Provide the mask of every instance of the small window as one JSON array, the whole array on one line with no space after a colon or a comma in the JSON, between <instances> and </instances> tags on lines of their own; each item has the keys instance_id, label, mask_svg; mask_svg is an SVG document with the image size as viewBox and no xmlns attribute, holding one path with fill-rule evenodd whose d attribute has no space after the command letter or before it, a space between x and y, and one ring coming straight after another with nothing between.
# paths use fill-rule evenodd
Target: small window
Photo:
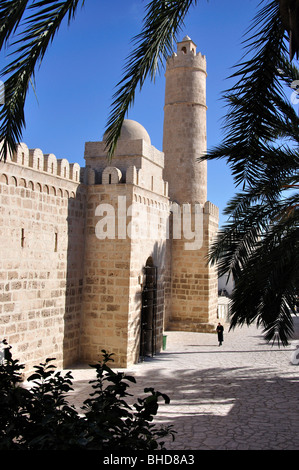
<instances>
[{"instance_id":1,"label":"small window","mask_svg":"<svg viewBox=\"0 0 299 470\"><path fill-rule=\"evenodd\" d=\"M25 241L24 228L22 228L21 231L21 247L24 248Z\"/></svg>"},{"instance_id":2,"label":"small window","mask_svg":"<svg viewBox=\"0 0 299 470\"><path fill-rule=\"evenodd\" d=\"M54 250L54 252L57 252L58 246L58 234L56 231L55 235Z\"/></svg>"},{"instance_id":3,"label":"small window","mask_svg":"<svg viewBox=\"0 0 299 470\"><path fill-rule=\"evenodd\" d=\"M112 180L112 176L113 175L109 174L109 184L111 184Z\"/></svg>"}]
</instances>

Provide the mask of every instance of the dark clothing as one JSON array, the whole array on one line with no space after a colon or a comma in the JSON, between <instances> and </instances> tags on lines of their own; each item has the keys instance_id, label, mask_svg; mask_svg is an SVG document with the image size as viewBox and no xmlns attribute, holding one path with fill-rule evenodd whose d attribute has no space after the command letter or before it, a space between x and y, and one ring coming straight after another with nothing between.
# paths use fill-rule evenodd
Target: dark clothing
<instances>
[{"instance_id":1,"label":"dark clothing","mask_svg":"<svg viewBox=\"0 0 299 470\"><path fill-rule=\"evenodd\" d=\"M216 329L218 336L218 340L220 344L223 342L223 335L224 329L222 325L218 325Z\"/></svg>"}]
</instances>

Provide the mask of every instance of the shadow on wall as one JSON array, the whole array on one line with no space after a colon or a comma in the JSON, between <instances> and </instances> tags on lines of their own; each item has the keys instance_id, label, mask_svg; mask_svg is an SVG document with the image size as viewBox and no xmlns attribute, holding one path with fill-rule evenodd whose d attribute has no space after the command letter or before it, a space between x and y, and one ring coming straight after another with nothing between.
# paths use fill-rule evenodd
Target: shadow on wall
<instances>
[{"instance_id":1,"label":"shadow on wall","mask_svg":"<svg viewBox=\"0 0 299 470\"><path fill-rule=\"evenodd\" d=\"M86 202L86 186L80 185L75 196L68 199L68 205L67 228L68 226L67 241L66 266L67 266L65 285L65 305L64 328L63 355L64 368L80 360L80 341L83 298L84 253L85 239L85 224ZM59 240L57 249L59 250Z\"/></svg>"}]
</instances>

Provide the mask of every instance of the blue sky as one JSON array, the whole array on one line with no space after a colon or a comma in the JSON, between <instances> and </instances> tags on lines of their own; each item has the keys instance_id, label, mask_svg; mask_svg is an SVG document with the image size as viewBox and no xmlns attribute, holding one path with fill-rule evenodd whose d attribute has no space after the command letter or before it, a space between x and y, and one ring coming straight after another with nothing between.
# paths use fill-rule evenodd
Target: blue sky
<instances>
[{"instance_id":1,"label":"blue sky","mask_svg":"<svg viewBox=\"0 0 299 470\"><path fill-rule=\"evenodd\" d=\"M116 83L121 79L125 60L132 50L131 38L140 32L146 1L140 0L85 0L85 6L79 10L75 20L69 26L63 25L46 55L42 65L36 75L36 97L31 89L26 106L26 126L22 140L31 148L39 148L45 153L54 153L57 158L65 158L84 166L84 142L102 140ZM220 143L223 136L222 127L225 110L221 95L231 82L227 80L232 68L242 57L243 53L242 45L243 35L257 11L259 0L198 0L198 5L190 9L179 39L188 34L197 45L197 51L207 56L207 110L208 148ZM164 70L161 70L154 83L147 81L141 92L137 94L134 105L129 111L128 118L136 120L146 128L155 147L162 151L164 91ZM208 163L208 199L219 207L221 212L235 191L229 169L224 161Z\"/></svg>"}]
</instances>

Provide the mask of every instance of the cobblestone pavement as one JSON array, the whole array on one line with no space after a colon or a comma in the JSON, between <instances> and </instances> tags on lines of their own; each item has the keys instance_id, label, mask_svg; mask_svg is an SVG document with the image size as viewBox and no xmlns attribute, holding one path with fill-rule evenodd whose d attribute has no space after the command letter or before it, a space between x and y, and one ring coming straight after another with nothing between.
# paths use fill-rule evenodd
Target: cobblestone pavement
<instances>
[{"instance_id":1,"label":"cobblestone pavement","mask_svg":"<svg viewBox=\"0 0 299 470\"><path fill-rule=\"evenodd\" d=\"M155 423L172 424L177 432L175 442L166 442L166 449L173 450L299 450L299 365L291 364L291 355L299 341L299 318L295 318L295 334L288 347L267 344L264 340L261 331L254 326L238 328L230 332L226 326L223 346L218 346L216 334L176 332L167 332L167 348L160 354L130 367L124 372L135 376L137 383L129 387L135 398L144 396L144 387L152 387L170 397L170 404L161 403ZM93 377L94 371L89 368L79 366L72 369L74 380L73 404L80 405L88 397L90 387L87 382Z\"/></svg>"}]
</instances>

